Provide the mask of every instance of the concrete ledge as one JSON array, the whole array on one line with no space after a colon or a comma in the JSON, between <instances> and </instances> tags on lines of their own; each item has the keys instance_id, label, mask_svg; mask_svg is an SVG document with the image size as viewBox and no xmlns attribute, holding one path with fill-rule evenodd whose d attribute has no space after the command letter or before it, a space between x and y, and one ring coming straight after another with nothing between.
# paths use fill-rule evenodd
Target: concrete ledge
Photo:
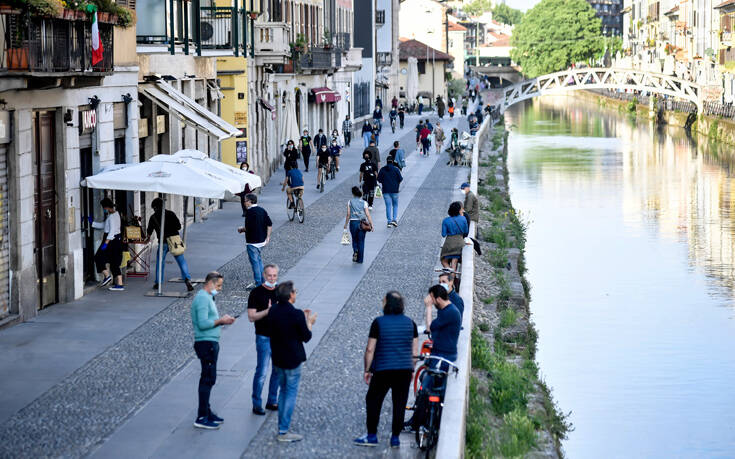
<instances>
[{"instance_id":1,"label":"concrete ledge","mask_svg":"<svg viewBox=\"0 0 735 459\"><path fill-rule=\"evenodd\" d=\"M439 432L439 436L435 457L443 459L463 458L465 449L466 418L468 406L469 385L471 370L471 337L473 325L474 271L474 260L475 254L473 246L464 246L462 257L461 276L462 280L459 293L465 304L462 327L458 344L458 357L456 363L460 371L456 377L450 376L447 383ZM473 149L470 184L470 190L477 195L478 179L479 148L489 128L493 123L487 115L478 131ZM473 221L470 226L470 236L475 237L476 233L476 225Z\"/></svg>"}]
</instances>

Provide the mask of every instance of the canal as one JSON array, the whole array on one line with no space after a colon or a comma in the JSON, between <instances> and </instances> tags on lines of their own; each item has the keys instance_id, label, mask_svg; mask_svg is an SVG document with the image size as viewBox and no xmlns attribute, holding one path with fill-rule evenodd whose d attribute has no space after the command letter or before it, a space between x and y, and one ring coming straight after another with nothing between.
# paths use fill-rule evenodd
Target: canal
<instances>
[{"instance_id":1,"label":"canal","mask_svg":"<svg viewBox=\"0 0 735 459\"><path fill-rule=\"evenodd\" d=\"M688 138L682 128L661 129L581 98L572 96L548 97L512 107L506 114L506 125L512 126L509 141L509 176L512 203L529 223L526 251L532 315L539 334L537 358L541 372L563 412L570 412L574 430L563 444L567 457L731 457L735 455L735 221L735 147L722 148Z\"/></svg>"}]
</instances>

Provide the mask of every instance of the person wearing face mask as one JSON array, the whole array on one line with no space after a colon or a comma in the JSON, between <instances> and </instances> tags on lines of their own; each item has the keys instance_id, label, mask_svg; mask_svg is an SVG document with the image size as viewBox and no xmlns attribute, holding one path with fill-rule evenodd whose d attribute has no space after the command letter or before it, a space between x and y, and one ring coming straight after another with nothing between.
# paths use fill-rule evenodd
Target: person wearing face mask
<instances>
[{"instance_id":1,"label":"person wearing face mask","mask_svg":"<svg viewBox=\"0 0 735 459\"><path fill-rule=\"evenodd\" d=\"M308 130L305 129L303 132L303 136L300 137L301 156L302 155L305 167L305 171L308 172L309 170L309 158L311 154L311 143L312 139L309 135Z\"/></svg>"},{"instance_id":2,"label":"person wearing face mask","mask_svg":"<svg viewBox=\"0 0 735 459\"><path fill-rule=\"evenodd\" d=\"M339 159L341 148L338 144L337 139L333 138L330 145L329 150L330 160L335 162L335 166L337 171L339 171Z\"/></svg>"},{"instance_id":3,"label":"person wearing face mask","mask_svg":"<svg viewBox=\"0 0 735 459\"><path fill-rule=\"evenodd\" d=\"M94 229L102 229L104 232L102 242L94 257L97 272L103 274L103 279L99 287L104 287L111 283L114 284L107 289L111 291L124 291L123 279L120 267L122 260L123 247L121 240L121 225L120 214L116 211L115 206L111 199L105 197L100 202L101 207L105 210L105 218L104 222L95 222L91 216L88 217L89 222ZM109 263L109 270L106 268Z\"/></svg>"},{"instance_id":4,"label":"person wearing face mask","mask_svg":"<svg viewBox=\"0 0 735 459\"><path fill-rule=\"evenodd\" d=\"M318 168L317 185L317 189L321 188L320 187L321 179L322 174L328 170L330 158L330 154L328 149L326 145L322 145L317 154Z\"/></svg>"},{"instance_id":5,"label":"person wearing face mask","mask_svg":"<svg viewBox=\"0 0 735 459\"><path fill-rule=\"evenodd\" d=\"M447 290L448 294L449 301L456 306L460 313L460 318L461 320L464 310L464 301L454 288L454 284L450 278L450 274L446 272L442 272L439 276L438 280L440 284Z\"/></svg>"},{"instance_id":6,"label":"person wearing face mask","mask_svg":"<svg viewBox=\"0 0 735 459\"><path fill-rule=\"evenodd\" d=\"M304 344L312 339L312 327L316 320L317 314L308 309L302 310L293 307L296 301L297 293L292 281L285 281L276 287L276 302L268 314L271 327L271 335L270 339L273 367L277 372L279 380L278 419L278 430L277 441L282 442L295 442L303 439L302 435L289 432L290 424L296 401L301 374L302 363L306 360Z\"/></svg>"},{"instance_id":7,"label":"person wearing face mask","mask_svg":"<svg viewBox=\"0 0 735 459\"><path fill-rule=\"evenodd\" d=\"M293 141L289 140L283 153L284 159L284 167L285 171L298 168L298 161L299 153L295 146ZM307 166L308 171L308 159L305 163ZM303 147L302 150L303 153Z\"/></svg>"},{"instance_id":8,"label":"person wearing face mask","mask_svg":"<svg viewBox=\"0 0 735 459\"><path fill-rule=\"evenodd\" d=\"M343 146L341 142L340 143L340 138L339 133L337 129L334 129L332 132L330 140L330 144L336 141L339 146L341 147Z\"/></svg>"},{"instance_id":9,"label":"person wearing face mask","mask_svg":"<svg viewBox=\"0 0 735 459\"><path fill-rule=\"evenodd\" d=\"M220 318L214 299L217 294L221 291L223 283L223 276L219 273L214 271L207 274L203 288L196 294L191 306L191 315L194 334L194 349L201 364L201 372L198 389L199 398L197 416L193 426L203 429L218 429L224 421L212 411L209 402L212 388L215 384L217 371L216 367L219 350L219 340L222 326L231 324L235 322L234 318L226 314Z\"/></svg>"},{"instance_id":10,"label":"person wearing face mask","mask_svg":"<svg viewBox=\"0 0 735 459\"><path fill-rule=\"evenodd\" d=\"M363 200L367 201L369 210L372 210L375 190L377 183L378 166L373 160L369 151L366 150L363 154L364 161L360 167L360 175L359 179L362 184Z\"/></svg>"},{"instance_id":11,"label":"person wearing face mask","mask_svg":"<svg viewBox=\"0 0 735 459\"><path fill-rule=\"evenodd\" d=\"M252 387L252 393L253 413L257 415L265 415L266 413L262 406L262 400L261 396L266 377L266 373L271 359L270 336L271 332L268 314L272 307L276 302L275 289L277 284L279 269L277 265L269 264L264 267L263 271L264 283L251 291L249 295L247 312L249 321L255 323L257 362ZM278 411L278 376L272 367L269 383L267 399L265 409L273 411Z\"/></svg>"},{"instance_id":12,"label":"person wearing face mask","mask_svg":"<svg viewBox=\"0 0 735 459\"><path fill-rule=\"evenodd\" d=\"M323 129L319 129L318 133L314 138L314 145L317 150L318 150L323 146L329 146L327 137L326 136L323 131Z\"/></svg>"},{"instance_id":13,"label":"person wearing face mask","mask_svg":"<svg viewBox=\"0 0 735 459\"><path fill-rule=\"evenodd\" d=\"M465 196L463 205L465 217L467 220L468 227L469 229L470 222L473 221L477 224L479 220L479 202L477 197L470 189L470 184L465 182L461 185L460 189Z\"/></svg>"}]
</instances>

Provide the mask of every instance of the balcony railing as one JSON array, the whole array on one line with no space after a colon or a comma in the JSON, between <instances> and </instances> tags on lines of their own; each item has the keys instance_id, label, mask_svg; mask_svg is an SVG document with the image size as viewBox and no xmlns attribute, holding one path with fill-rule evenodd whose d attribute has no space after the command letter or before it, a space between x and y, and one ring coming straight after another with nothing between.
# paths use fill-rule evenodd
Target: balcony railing
<instances>
[{"instance_id":1,"label":"balcony railing","mask_svg":"<svg viewBox=\"0 0 735 459\"><path fill-rule=\"evenodd\" d=\"M392 53L388 52L378 52L376 55L376 62L378 66L390 66L392 62Z\"/></svg>"},{"instance_id":2,"label":"balcony railing","mask_svg":"<svg viewBox=\"0 0 735 459\"><path fill-rule=\"evenodd\" d=\"M2 61L3 68L11 72L35 72L56 73L79 72L111 72L113 68L113 24L99 23L100 39L104 49L101 61L92 65L92 54L91 23L87 20L72 20L32 16L27 11L19 14L5 14L0 17L5 34Z\"/></svg>"},{"instance_id":3,"label":"balcony railing","mask_svg":"<svg viewBox=\"0 0 735 459\"><path fill-rule=\"evenodd\" d=\"M336 33L334 37L334 44L335 48L345 51L352 47L351 37L350 33L341 32L343 33Z\"/></svg>"},{"instance_id":4,"label":"balcony railing","mask_svg":"<svg viewBox=\"0 0 735 459\"><path fill-rule=\"evenodd\" d=\"M239 34L238 27L238 17L233 7L200 7L200 31L201 47L204 49L231 49L237 46ZM194 37L196 40L196 33Z\"/></svg>"},{"instance_id":5,"label":"balcony railing","mask_svg":"<svg viewBox=\"0 0 735 459\"><path fill-rule=\"evenodd\" d=\"M327 70L341 67L341 51L336 51L332 48L326 48L312 47L309 51L302 55L300 61L300 65L301 69L316 70Z\"/></svg>"},{"instance_id":6,"label":"balcony railing","mask_svg":"<svg viewBox=\"0 0 735 459\"><path fill-rule=\"evenodd\" d=\"M285 58L291 57L291 52L289 44L290 25L282 22L271 22L267 23L255 23L255 58L263 61L263 63L283 63Z\"/></svg>"}]
</instances>

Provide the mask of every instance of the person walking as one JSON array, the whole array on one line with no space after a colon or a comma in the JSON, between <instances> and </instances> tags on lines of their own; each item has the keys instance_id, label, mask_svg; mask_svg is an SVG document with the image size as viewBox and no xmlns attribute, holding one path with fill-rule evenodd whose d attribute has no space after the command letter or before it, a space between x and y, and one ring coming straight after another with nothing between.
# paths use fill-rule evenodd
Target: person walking
<instances>
[{"instance_id":1,"label":"person walking","mask_svg":"<svg viewBox=\"0 0 735 459\"><path fill-rule=\"evenodd\" d=\"M262 275L263 267L261 255L261 249L269 243L272 230L272 222L267 212L261 207L257 205L258 196L252 193L246 196L246 201L247 211L245 219L245 226L238 228L238 233L246 233L246 243L248 256L250 261L254 277L255 287L259 286L263 283L263 279Z\"/></svg>"},{"instance_id":2,"label":"person walking","mask_svg":"<svg viewBox=\"0 0 735 459\"><path fill-rule=\"evenodd\" d=\"M198 388L198 404L197 417L194 423L195 427L205 429L218 429L224 421L212 411L209 402L212 389L216 382L217 364L219 349L219 340L222 326L231 324L235 322L234 318L226 314L220 318L214 299L217 294L222 290L223 276L219 273L214 271L207 274L203 288L196 294L191 305L191 316L194 333L194 349L201 365L201 371Z\"/></svg>"},{"instance_id":3,"label":"person walking","mask_svg":"<svg viewBox=\"0 0 735 459\"><path fill-rule=\"evenodd\" d=\"M379 146L379 139L382 128L379 123L374 123L372 126L372 135L371 140L373 140L374 139L376 146Z\"/></svg>"},{"instance_id":4,"label":"person walking","mask_svg":"<svg viewBox=\"0 0 735 459\"><path fill-rule=\"evenodd\" d=\"M391 107L393 108L397 108L398 106L398 98L394 95L391 102Z\"/></svg>"},{"instance_id":5,"label":"person walking","mask_svg":"<svg viewBox=\"0 0 735 459\"><path fill-rule=\"evenodd\" d=\"M371 231L373 227L373 224L369 209L368 203L363 199L363 193L359 187L355 186L351 189L353 197L347 202L347 214L344 229L348 229L348 224L352 239L353 256L352 261L358 263L363 263L364 253L364 247L366 232ZM363 224L367 221L367 225Z\"/></svg>"},{"instance_id":6,"label":"person walking","mask_svg":"<svg viewBox=\"0 0 735 459\"><path fill-rule=\"evenodd\" d=\"M453 98L450 98L448 102L448 112L451 120L452 118L453 120L455 109L455 103Z\"/></svg>"},{"instance_id":7,"label":"person walking","mask_svg":"<svg viewBox=\"0 0 735 459\"><path fill-rule=\"evenodd\" d=\"M403 104L401 104L398 109L398 115L400 123L400 128L402 129L404 128L405 116L405 108Z\"/></svg>"},{"instance_id":8,"label":"person walking","mask_svg":"<svg viewBox=\"0 0 735 459\"><path fill-rule=\"evenodd\" d=\"M383 117L382 110L382 106L378 106L376 105L375 109L372 114L373 124L377 126L379 131L383 130L382 129L382 123Z\"/></svg>"},{"instance_id":9,"label":"person walking","mask_svg":"<svg viewBox=\"0 0 735 459\"><path fill-rule=\"evenodd\" d=\"M470 184L466 182L460 186L460 189L465 196L463 207L464 209L464 215L467 220L468 228L471 221L473 221L477 224L479 221L479 202L477 197L470 189Z\"/></svg>"},{"instance_id":10,"label":"person walking","mask_svg":"<svg viewBox=\"0 0 735 459\"><path fill-rule=\"evenodd\" d=\"M364 152L368 152L370 155L371 160L378 166L380 165L380 153L377 147L376 146L375 142L371 141L368 146L364 151Z\"/></svg>"},{"instance_id":11,"label":"person walking","mask_svg":"<svg viewBox=\"0 0 735 459\"><path fill-rule=\"evenodd\" d=\"M276 286L276 304L272 306L269 315L271 327L271 349L273 365L278 374L279 387L278 408L278 431L277 440L281 442L293 442L302 440L304 436L289 432L292 416L295 406L301 374L301 364L307 360L303 344L311 340L312 336L312 327L316 320L317 314L308 309L302 311L293 307L296 301L297 293L291 281L286 281Z\"/></svg>"},{"instance_id":12,"label":"person walking","mask_svg":"<svg viewBox=\"0 0 735 459\"><path fill-rule=\"evenodd\" d=\"M444 131L441 127L440 122L437 122L433 133L435 141L435 146L437 154L442 153L443 143L446 138Z\"/></svg>"},{"instance_id":13,"label":"person walking","mask_svg":"<svg viewBox=\"0 0 735 459\"><path fill-rule=\"evenodd\" d=\"M342 124L342 130L345 143L345 147L350 147L353 125L349 115L346 115L345 119Z\"/></svg>"},{"instance_id":14,"label":"person walking","mask_svg":"<svg viewBox=\"0 0 735 459\"><path fill-rule=\"evenodd\" d=\"M372 134L372 127L368 121L363 122L362 131L362 135L364 143L364 147L367 148L369 145L371 140Z\"/></svg>"},{"instance_id":15,"label":"person walking","mask_svg":"<svg viewBox=\"0 0 735 459\"><path fill-rule=\"evenodd\" d=\"M397 222L398 206L398 196L400 183L403 179L400 171L392 161L388 160L385 166L380 169L377 180L381 183L386 210L387 226L389 228L398 226Z\"/></svg>"},{"instance_id":16,"label":"person walking","mask_svg":"<svg viewBox=\"0 0 735 459\"><path fill-rule=\"evenodd\" d=\"M418 331L415 322L404 314L404 299L398 291L388 291L383 300L383 315L374 319L371 325L364 355L364 371L363 378L369 386L365 400L367 434L354 440L354 444L362 446L378 446L377 430L383 401L389 389L391 391L393 407L390 446L397 449L400 445L399 435L403 427L406 403L408 399L414 364L414 356L418 354Z\"/></svg>"},{"instance_id":17,"label":"person walking","mask_svg":"<svg viewBox=\"0 0 735 459\"><path fill-rule=\"evenodd\" d=\"M445 111L445 103L441 95L437 95L436 99L437 113L440 119L444 119L443 118Z\"/></svg>"},{"instance_id":18,"label":"person walking","mask_svg":"<svg viewBox=\"0 0 735 459\"><path fill-rule=\"evenodd\" d=\"M120 215L111 199L105 197L99 202L106 214L104 222L97 222L93 221L93 217L89 216L88 220L93 228L103 230L102 242L94 257L97 272L103 275L103 279L100 284L101 288L113 283L107 290L118 292L125 290L121 270L123 248L122 244ZM107 266L109 263L109 271Z\"/></svg>"},{"instance_id":19,"label":"person walking","mask_svg":"<svg viewBox=\"0 0 735 459\"><path fill-rule=\"evenodd\" d=\"M443 220L441 234L445 239L441 251L441 263L444 268L450 268L455 272L463 249L465 244L464 239L469 233L467 221L461 213L462 205L459 201L451 203L448 210L448 216ZM454 274L450 277L454 280Z\"/></svg>"},{"instance_id":20,"label":"person walking","mask_svg":"<svg viewBox=\"0 0 735 459\"><path fill-rule=\"evenodd\" d=\"M317 134L314 138L314 146L317 151L319 151L323 145L329 147L329 143L326 135L324 134L323 129L319 129Z\"/></svg>"},{"instance_id":21,"label":"person walking","mask_svg":"<svg viewBox=\"0 0 735 459\"><path fill-rule=\"evenodd\" d=\"M147 234L149 239L155 230L159 244L163 243L163 259L162 263L158 257L159 251L156 251L157 255L156 270L156 280L153 286L154 291L158 289L159 283L164 283L165 259L171 248L169 243L171 237L178 236L181 228L181 224L175 213L170 210L166 210L164 221L164 226L163 237L161 237L160 230L163 206L163 202L161 198L155 198L152 202L151 206L154 212L149 219L147 227ZM173 256L179 267L181 273L181 277L184 281L189 292L194 290L192 283L188 265L183 253Z\"/></svg>"},{"instance_id":22,"label":"person walking","mask_svg":"<svg viewBox=\"0 0 735 459\"><path fill-rule=\"evenodd\" d=\"M245 196L248 194L253 192L254 190L250 188L250 184L246 184L244 190L237 194L240 198L242 211L242 217L245 217L246 210L245 203ZM240 170L247 172L254 175L254 172L250 170L249 164L246 162L242 162L240 165ZM289 141L291 144L292 149L293 147L293 141ZM284 151L284 157L286 154Z\"/></svg>"},{"instance_id":23,"label":"person walking","mask_svg":"<svg viewBox=\"0 0 735 459\"><path fill-rule=\"evenodd\" d=\"M309 135L308 130L305 129L303 132L303 136L300 137L300 141L301 153L304 163L305 168L305 172L309 172L309 160L311 153L312 149L311 145L312 139Z\"/></svg>"},{"instance_id":24,"label":"person walking","mask_svg":"<svg viewBox=\"0 0 735 459\"><path fill-rule=\"evenodd\" d=\"M390 150L388 157L393 158L393 162L401 171L406 167L405 158L405 152L400 146L399 141L394 141L393 146L394 148Z\"/></svg>"},{"instance_id":25,"label":"person walking","mask_svg":"<svg viewBox=\"0 0 735 459\"><path fill-rule=\"evenodd\" d=\"M264 283L251 291L248 298L247 314L249 321L255 324L257 362L252 387L252 412L257 415L265 415L266 413L262 406L262 400L261 396L266 377L266 373L271 359L271 352L270 339L271 329L268 315L272 307L276 302L275 289L277 284L279 269L277 265L269 264L264 267L263 271ZM269 381L268 392L265 408L272 411L278 411L278 374L272 367Z\"/></svg>"},{"instance_id":26,"label":"person walking","mask_svg":"<svg viewBox=\"0 0 735 459\"><path fill-rule=\"evenodd\" d=\"M424 101L423 96L419 95L417 98L418 110L418 115L421 116L423 111L424 105Z\"/></svg>"},{"instance_id":27,"label":"person walking","mask_svg":"<svg viewBox=\"0 0 735 459\"><path fill-rule=\"evenodd\" d=\"M373 161L369 151L365 150L363 157L364 161L360 167L360 173L359 180L362 184L362 198L367 202L369 210L372 210L374 198L375 190L377 183L378 165Z\"/></svg>"},{"instance_id":28,"label":"person walking","mask_svg":"<svg viewBox=\"0 0 735 459\"><path fill-rule=\"evenodd\" d=\"M430 141L429 136L431 135L431 131L425 123L420 126L419 139L421 146L422 156L428 156L430 147Z\"/></svg>"},{"instance_id":29,"label":"person walking","mask_svg":"<svg viewBox=\"0 0 735 459\"><path fill-rule=\"evenodd\" d=\"M286 172L291 169L298 168L299 151L296 149L293 141L289 140L283 153L284 159L284 168ZM245 193L242 197L242 202L244 207L244 197L250 193ZM308 164L308 160L305 164ZM245 210L243 213L245 213L246 209Z\"/></svg>"}]
</instances>

